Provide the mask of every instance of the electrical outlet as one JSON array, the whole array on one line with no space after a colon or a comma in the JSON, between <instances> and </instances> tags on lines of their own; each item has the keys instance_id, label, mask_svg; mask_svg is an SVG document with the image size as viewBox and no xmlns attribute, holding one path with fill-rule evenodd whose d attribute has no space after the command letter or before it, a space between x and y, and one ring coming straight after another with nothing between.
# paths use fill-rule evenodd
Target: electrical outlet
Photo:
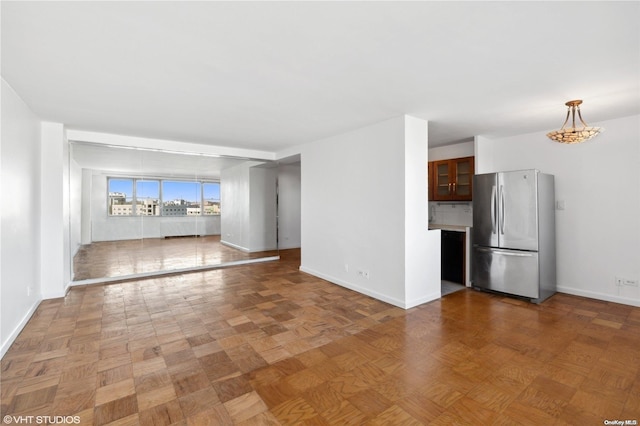
<instances>
[{"instance_id":1,"label":"electrical outlet","mask_svg":"<svg viewBox=\"0 0 640 426\"><path fill-rule=\"evenodd\" d=\"M616 286L627 286L638 287L639 285L639 281L637 280L621 277L615 277L615 282Z\"/></svg>"},{"instance_id":2,"label":"electrical outlet","mask_svg":"<svg viewBox=\"0 0 640 426\"><path fill-rule=\"evenodd\" d=\"M349 272L349 265L345 263L344 266L345 272Z\"/></svg>"},{"instance_id":3,"label":"electrical outlet","mask_svg":"<svg viewBox=\"0 0 640 426\"><path fill-rule=\"evenodd\" d=\"M358 270L358 275L366 279L369 279L369 271L367 270Z\"/></svg>"}]
</instances>

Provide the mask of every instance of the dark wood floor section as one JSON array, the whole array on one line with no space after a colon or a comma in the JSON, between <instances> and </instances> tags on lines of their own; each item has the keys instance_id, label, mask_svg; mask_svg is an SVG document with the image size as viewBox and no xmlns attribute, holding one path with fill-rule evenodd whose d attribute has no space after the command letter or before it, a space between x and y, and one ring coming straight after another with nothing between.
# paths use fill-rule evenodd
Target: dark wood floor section
<instances>
[{"instance_id":1,"label":"dark wood floor section","mask_svg":"<svg viewBox=\"0 0 640 426\"><path fill-rule=\"evenodd\" d=\"M116 284L72 288L66 298L44 301L1 362L1 415L80 416L82 424L142 425L264 425L268 424L357 425L465 424L482 425L545 424L602 425L605 419L640 419L640 308L557 294L540 306L466 289L411 310L402 310L297 271L299 252L282 253L282 261Z\"/></svg>"}]
</instances>

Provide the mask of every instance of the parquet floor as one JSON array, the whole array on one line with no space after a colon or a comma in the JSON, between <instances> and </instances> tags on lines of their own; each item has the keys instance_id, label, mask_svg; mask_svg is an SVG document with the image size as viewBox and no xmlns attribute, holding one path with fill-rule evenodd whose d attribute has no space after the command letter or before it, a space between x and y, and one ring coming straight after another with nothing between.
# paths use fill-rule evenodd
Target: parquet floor
<instances>
[{"instance_id":1,"label":"parquet floor","mask_svg":"<svg viewBox=\"0 0 640 426\"><path fill-rule=\"evenodd\" d=\"M237 261L278 255L277 250L271 251L248 253L221 244L219 235L198 237L156 238L96 242L82 246L74 257L74 280L80 280L109 277L117 277L142 273L182 269L221 264L227 262Z\"/></svg>"},{"instance_id":2,"label":"parquet floor","mask_svg":"<svg viewBox=\"0 0 640 426\"><path fill-rule=\"evenodd\" d=\"M282 261L123 283L72 288L66 298L44 301L1 362L1 416L79 416L81 424L144 425L278 425L363 425L463 424L602 425L606 419L640 419L640 308L557 294L540 306L466 289L406 311L299 272L297 251L282 253Z\"/></svg>"}]
</instances>

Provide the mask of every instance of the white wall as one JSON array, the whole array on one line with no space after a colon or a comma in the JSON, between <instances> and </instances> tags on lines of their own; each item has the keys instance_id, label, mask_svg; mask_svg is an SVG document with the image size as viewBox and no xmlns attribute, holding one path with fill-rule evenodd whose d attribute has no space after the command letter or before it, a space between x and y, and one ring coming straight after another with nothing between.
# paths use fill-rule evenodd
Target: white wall
<instances>
[{"instance_id":1,"label":"white wall","mask_svg":"<svg viewBox=\"0 0 640 426\"><path fill-rule=\"evenodd\" d=\"M424 277L422 269L411 275L415 257L429 262L429 243L437 244L434 249L439 251L439 239L431 238L427 243L421 239L428 239L426 207L426 122L423 130L417 130L402 116L347 133L301 146L302 265L301 270L398 306L409 307L419 300L426 301L426 294L435 293L439 296L440 280L439 263L436 272ZM423 148L414 147L416 134L410 136L405 148L405 125L422 137ZM408 186L405 177L405 166L412 182L416 179L416 186ZM414 205L423 211L411 216L407 209ZM416 231L416 239L407 243L407 231ZM417 248L408 258L405 252L407 248ZM413 283L409 286L411 300L407 299L407 282ZM422 288L418 290L413 284L421 280ZM418 196L422 201L405 200ZM369 278L362 276L361 272L368 272Z\"/></svg>"},{"instance_id":2,"label":"white wall","mask_svg":"<svg viewBox=\"0 0 640 426\"><path fill-rule=\"evenodd\" d=\"M288 164L279 166L278 173L278 248L283 249L299 248L301 245L301 166L299 162L294 164Z\"/></svg>"},{"instance_id":3,"label":"white wall","mask_svg":"<svg viewBox=\"0 0 640 426\"><path fill-rule=\"evenodd\" d=\"M255 167L250 169L250 203L249 210L250 222L249 233L250 251L255 252L273 250L277 248L277 179L277 168L265 168Z\"/></svg>"},{"instance_id":4,"label":"white wall","mask_svg":"<svg viewBox=\"0 0 640 426\"><path fill-rule=\"evenodd\" d=\"M70 171L69 204L70 226L70 240L69 244L71 252L71 259L74 256L82 244L82 222L82 170L78 164L72 159L70 159Z\"/></svg>"},{"instance_id":5,"label":"white wall","mask_svg":"<svg viewBox=\"0 0 640 426\"><path fill-rule=\"evenodd\" d=\"M260 168L261 162L247 162L240 165L226 169L221 170L221 239L222 243L246 252L254 252L277 249L276 190L277 168Z\"/></svg>"},{"instance_id":6,"label":"white wall","mask_svg":"<svg viewBox=\"0 0 640 426\"><path fill-rule=\"evenodd\" d=\"M221 242L232 247L248 252L249 250L250 197L249 190L250 185L249 164L242 164L237 166L221 170L221 185L220 189L221 205Z\"/></svg>"},{"instance_id":7,"label":"white wall","mask_svg":"<svg viewBox=\"0 0 640 426\"><path fill-rule=\"evenodd\" d=\"M93 241L91 233L92 217L92 174L92 170L86 169L82 169L81 196L81 209L80 213L81 231L81 244L89 244ZM77 209L72 212L78 214Z\"/></svg>"},{"instance_id":8,"label":"white wall","mask_svg":"<svg viewBox=\"0 0 640 426\"><path fill-rule=\"evenodd\" d=\"M301 218L302 232L301 270L398 306L404 305L404 120L400 117L303 146L301 154L302 172ZM358 271L369 271L369 279L360 276Z\"/></svg>"},{"instance_id":9,"label":"white wall","mask_svg":"<svg viewBox=\"0 0 640 426\"><path fill-rule=\"evenodd\" d=\"M474 141L465 142L430 148L429 147L428 153L429 161L435 161L455 158L475 156L475 152Z\"/></svg>"},{"instance_id":10,"label":"white wall","mask_svg":"<svg viewBox=\"0 0 640 426\"><path fill-rule=\"evenodd\" d=\"M640 116L632 116L599 123L589 123L607 130L594 139L578 145L565 145L551 141L541 132L498 139L476 138L476 173L534 168L555 175L556 199L564 202L565 210L556 210L557 271L558 291L589 297L640 306L640 289L636 287L619 287L614 284L614 277L619 276L639 280L640 276L640 176Z\"/></svg>"},{"instance_id":11,"label":"white wall","mask_svg":"<svg viewBox=\"0 0 640 426\"><path fill-rule=\"evenodd\" d=\"M40 259L41 239L40 235L41 173L41 131L39 119L2 78L1 85L1 143L0 147L1 161L1 188L2 198L0 236L1 240L0 299L0 355L4 355L10 345L35 310L40 300L40 274L41 268Z\"/></svg>"},{"instance_id":12,"label":"white wall","mask_svg":"<svg viewBox=\"0 0 640 426\"><path fill-rule=\"evenodd\" d=\"M72 280L71 236L71 182L70 147L63 124L58 124L62 130L61 138L59 141L62 147L62 163L55 176L61 176L62 198L62 221L63 227L62 232L62 236L57 235L58 241L57 245L62 245L61 249L63 261L62 282L59 284L55 283L54 286L61 289L61 292L55 292L47 293L43 284L43 298L52 298L64 296ZM45 151L43 146L43 157Z\"/></svg>"}]
</instances>

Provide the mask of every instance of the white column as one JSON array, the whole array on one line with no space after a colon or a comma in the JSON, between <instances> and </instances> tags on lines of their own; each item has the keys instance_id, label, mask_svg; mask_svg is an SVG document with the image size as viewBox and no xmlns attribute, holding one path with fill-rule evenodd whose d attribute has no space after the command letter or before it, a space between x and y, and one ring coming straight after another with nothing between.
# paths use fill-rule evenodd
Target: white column
<instances>
[{"instance_id":1,"label":"white column","mask_svg":"<svg viewBox=\"0 0 640 426\"><path fill-rule=\"evenodd\" d=\"M405 309L439 298L441 290L440 277L440 264L439 260L440 242L439 233L428 232L427 168L428 158L428 122L414 117L405 116L405 132L404 136L405 152L404 188L405 194L404 201L405 233L404 238L405 250Z\"/></svg>"},{"instance_id":2,"label":"white column","mask_svg":"<svg viewBox=\"0 0 640 426\"><path fill-rule=\"evenodd\" d=\"M59 123L43 122L41 129L41 144L42 149L41 166L41 287L43 299L55 298L64 296L70 280L69 238L69 179L68 146L63 125Z\"/></svg>"}]
</instances>

